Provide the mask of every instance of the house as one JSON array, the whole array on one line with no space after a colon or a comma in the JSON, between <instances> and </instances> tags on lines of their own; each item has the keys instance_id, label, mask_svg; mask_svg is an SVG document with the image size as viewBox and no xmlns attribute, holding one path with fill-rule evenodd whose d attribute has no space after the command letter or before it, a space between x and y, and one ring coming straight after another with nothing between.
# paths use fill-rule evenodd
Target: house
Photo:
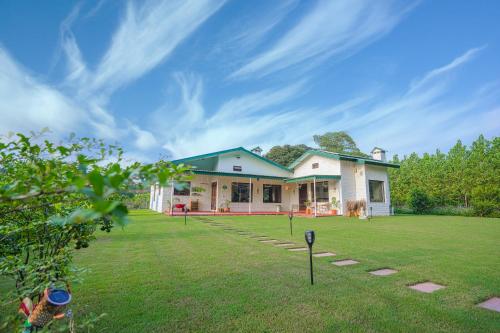
<instances>
[{"instance_id":1,"label":"house","mask_svg":"<svg viewBox=\"0 0 500 333\"><path fill-rule=\"evenodd\" d=\"M249 150L239 147L231 149L176 160L172 163L192 165L194 174L189 182L175 183L166 187L152 186L151 191L150 208L156 211L174 214L183 214L182 205L189 210L189 214L255 214L286 213L290 211L318 216L331 215L346 215L353 202L365 202L367 215L387 215L391 214L390 191L387 169L400 167L386 161L384 149L373 148L371 158L360 157L317 150L308 150L288 167L276 163L260 155L261 149Z\"/></svg>"}]
</instances>

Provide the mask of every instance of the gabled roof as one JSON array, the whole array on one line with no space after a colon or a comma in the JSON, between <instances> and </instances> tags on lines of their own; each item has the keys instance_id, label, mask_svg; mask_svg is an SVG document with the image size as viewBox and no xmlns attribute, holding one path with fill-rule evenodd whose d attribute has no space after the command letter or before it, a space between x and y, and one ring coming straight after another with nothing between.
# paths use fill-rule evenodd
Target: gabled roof
<instances>
[{"instance_id":1,"label":"gabled roof","mask_svg":"<svg viewBox=\"0 0 500 333\"><path fill-rule=\"evenodd\" d=\"M368 164L389 167L397 168L401 167L397 164L380 161L375 159L356 156L336 153L326 151L322 150L312 149L307 151L297 159L290 165L288 167L291 169L293 169L303 161L310 156L320 156L337 160L345 160L355 162L361 164Z\"/></svg>"},{"instance_id":2,"label":"gabled roof","mask_svg":"<svg viewBox=\"0 0 500 333\"><path fill-rule=\"evenodd\" d=\"M379 150L385 153L387 151L385 149L378 147L374 147L371 152L372 153L377 150Z\"/></svg>"},{"instance_id":3,"label":"gabled roof","mask_svg":"<svg viewBox=\"0 0 500 333\"><path fill-rule=\"evenodd\" d=\"M176 164L185 163L183 164L188 164L191 162L197 161L197 165L200 162L207 165L211 165L215 159L224 154L235 152L240 152L249 155L281 169L289 172L293 171L288 168L275 162L264 157L254 153L242 147L235 148L229 149L211 153L193 156L181 159L171 161ZM202 168L205 170L210 170L208 169Z\"/></svg>"}]
</instances>

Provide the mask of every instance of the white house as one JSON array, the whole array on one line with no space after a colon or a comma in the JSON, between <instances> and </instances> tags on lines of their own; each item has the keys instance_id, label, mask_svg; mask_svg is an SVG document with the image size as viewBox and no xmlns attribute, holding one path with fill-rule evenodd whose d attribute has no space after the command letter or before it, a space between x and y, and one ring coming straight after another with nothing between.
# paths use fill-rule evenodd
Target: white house
<instances>
[{"instance_id":1,"label":"white house","mask_svg":"<svg viewBox=\"0 0 500 333\"><path fill-rule=\"evenodd\" d=\"M250 151L239 147L222 151L189 157L173 161L176 165L181 163L193 166L193 175L190 181L183 183L174 183L167 187L152 186L150 204L150 208L156 211L174 214L182 214L182 206L188 209L190 214L262 214L296 212L315 216L332 215L346 215L353 202L364 202L367 215L389 215L391 210L389 185L387 168L392 167L398 168L398 165L386 162L384 150L379 148L372 149L372 158L359 157L318 150L308 150L287 168L259 155L261 150Z\"/></svg>"}]
</instances>

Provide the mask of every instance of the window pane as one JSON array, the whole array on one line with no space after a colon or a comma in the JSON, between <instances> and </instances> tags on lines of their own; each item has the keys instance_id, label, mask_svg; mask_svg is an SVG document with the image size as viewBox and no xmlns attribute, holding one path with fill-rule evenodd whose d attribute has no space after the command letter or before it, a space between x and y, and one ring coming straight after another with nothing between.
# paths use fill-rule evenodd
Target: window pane
<instances>
[{"instance_id":1,"label":"window pane","mask_svg":"<svg viewBox=\"0 0 500 333\"><path fill-rule=\"evenodd\" d=\"M370 201L373 202L384 202L384 182L382 181L371 180L369 181L369 185Z\"/></svg>"},{"instance_id":2,"label":"window pane","mask_svg":"<svg viewBox=\"0 0 500 333\"><path fill-rule=\"evenodd\" d=\"M281 203L281 185L269 185L265 184L264 186L263 184L263 202L266 203Z\"/></svg>"},{"instance_id":3,"label":"window pane","mask_svg":"<svg viewBox=\"0 0 500 333\"><path fill-rule=\"evenodd\" d=\"M328 181L324 181L322 182L316 182L316 201L319 202L329 202L328 183ZM311 183L311 191L312 193L314 187L314 183Z\"/></svg>"},{"instance_id":4,"label":"window pane","mask_svg":"<svg viewBox=\"0 0 500 333\"><path fill-rule=\"evenodd\" d=\"M231 200L233 202L249 202L250 200L250 184L248 183L232 183L232 187Z\"/></svg>"},{"instance_id":5,"label":"window pane","mask_svg":"<svg viewBox=\"0 0 500 333\"><path fill-rule=\"evenodd\" d=\"M189 196L190 194L190 189L191 183L189 182L174 182L174 195L183 196Z\"/></svg>"}]
</instances>

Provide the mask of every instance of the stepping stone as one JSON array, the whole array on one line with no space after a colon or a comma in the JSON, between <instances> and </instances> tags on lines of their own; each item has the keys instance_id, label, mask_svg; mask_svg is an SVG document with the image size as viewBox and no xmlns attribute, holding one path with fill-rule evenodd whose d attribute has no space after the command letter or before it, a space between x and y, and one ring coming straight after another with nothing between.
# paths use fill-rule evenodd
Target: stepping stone
<instances>
[{"instance_id":1,"label":"stepping stone","mask_svg":"<svg viewBox=\"0 0 500 333\"><path fill-rule=\"evenodd\" d=\"M260 235L261 236L257 235L254 235L250 237L253 238L264 238L268 236L264 236Z\"/></svg>"},{"instance_id":2,"label":"stepping stone","mask_svg":"<svg viewBox=\"0 0 500 333\"><path fill-rule=\"evenodd\" d=\"M284 243L280 243L274 245L277 247L287 247L295 245L294 243L286 242Z\"/></svg>"},{"instance_id":3,"label":"stepping stone","mask_svg":"<svg viewBox=\"0 0 500 333\"><path fill-rule=\"evenodd\" d=\"M333 265L340 266L347 266L357 264L360 262L351 259L347 259L345 260L341 260L332 262Z\"/></svg>"},{"instance_id":4,"label":"stepping stone","mask_svg":"<svg viewBox=\"0 0 500 333\"><path fill-rule=\"evenodd\" d=\"M264 243L273 243L278 241L274 239L265 239L263 240L259 240L259 242Z\"/></svg>"},{"instance_id":5,"label":"stepping stone","mask_svg":"<svg viewBox=\"0 0 500 333\"><path fill-rule=\"evenodd\" d=\"M288 251L297 252L303 251L307 251L309 249L306 247L301 247L297 248L287 248Z\"/></svg>"},{"instance_id":6,"label":"stepping stone","mask_svg":"<svg viewBox=\"0 0 500 333\"><path fill-rule=\"evenodd\" d=\"M500 297L493 297L479 304L477 304L477 306L482 308L498 312L500 312Z\"/></svg>"},{"instance_id":7,"label":"stepping stone","mask_svg":"<svg viewBox=\"0 0 500 333\"><path fill-rule=\"evenodd\" d=\"M325 257L336 256L336 254L335 253L327 252L322 252L320 253L315 253L314 252L313 257Z\"/></svg>"},{"instance_id":8,"label":"stepping stone","mask_svg":"<svg viewBox=\"0 0 500 333\"><path fill-rule=\"evenodd\" d=\"M386 276L394 274L398 272L397 270L391 269L385 268L387 269L381 269L373 271L370 271L369 273L376 276Z\"/></svg>"},{"instance_id":9,"label":"stepping stone","mask_svg":"<svg viewBox=\"0 0 500 333\"><path fill-rule=\"evenodd\" d=\"M424 283L420 283L413 285L409 286L409 288L414 290L426 293L431 293L438 290L445 288L445 286L437 284L430 282L422 282Z\"/></svg>"}]
</instances>

